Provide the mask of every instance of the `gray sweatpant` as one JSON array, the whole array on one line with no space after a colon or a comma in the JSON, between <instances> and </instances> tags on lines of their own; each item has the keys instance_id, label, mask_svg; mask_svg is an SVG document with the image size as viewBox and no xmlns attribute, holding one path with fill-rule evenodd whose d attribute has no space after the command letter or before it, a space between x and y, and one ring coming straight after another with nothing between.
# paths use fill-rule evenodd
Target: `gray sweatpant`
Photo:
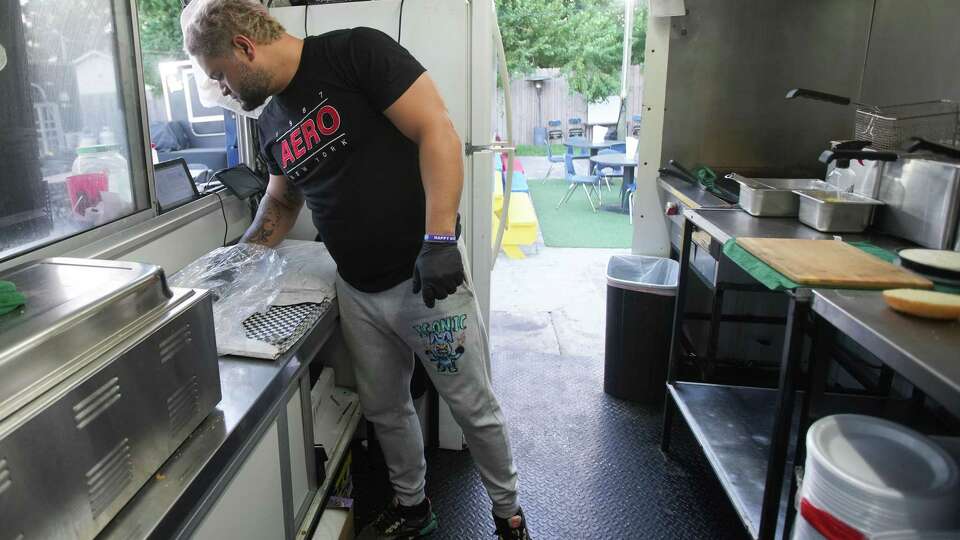
<instances>
[{"instance_id":1,"label":"gray sweatpant","mask_svg":"<svg viewBox=\"0 0 960 540\"><path fill-rule=\"evenodd\" d=\"M400 504L416 505L424 499L426 465L421 429L410 393L410 382L414 367L414 352L420 357L435 387L449 405L454 418L462 429L497 516L505 518L515 515L519 506L517 491L517 475L513 462L503 414L492 390L487 368L489 357L486 333L470 280L432 309L425 306L419 294L413 294L410 280L384 292L364 294L338 277L337 290L343 335L353 358L358 390L365 417L373 423L382 446L392 485Z\"/></svg>"}]
</instances>

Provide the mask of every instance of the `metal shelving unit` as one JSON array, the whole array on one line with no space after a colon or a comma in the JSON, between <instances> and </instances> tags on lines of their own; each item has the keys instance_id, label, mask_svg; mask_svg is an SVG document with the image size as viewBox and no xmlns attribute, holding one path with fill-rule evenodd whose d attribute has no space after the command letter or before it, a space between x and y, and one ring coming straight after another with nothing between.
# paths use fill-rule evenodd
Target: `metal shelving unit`
<instances>
[{"instance_id":1,"label":"metal shelving unit","mask_svg":"<svg viewBox=\"0 0 960 540\"><path fill-rule=\"evenodd\" d=\"M699 444L727 495L752 538L760 538L760 526L773 423L772 411L775 407L778 390L770 389L682 382L677 382L666 386L673 400ZM783 530L788 500L789 482L784 482L777 528ZM787 466L786 471L792 470L792 466Z\"/></svg>"},{"instance_id":2,"label":"metal shelving unit","mask_svg":"<svg viewBox=\"0 0 960 540\"><path fill-rule=\"evenodd\" d=\"M326 472L324 481L315 494L304 519L298 531L296 538L300 539L309 538L314 531L330 496L333 484L342 466L362 417L362 410L358 405L353 408L345 429L338 440L337 444L330 454L330 458L326 464Z\"/></svg>"},{"instance_id":3,"label":"metal shelving unit","mask_svg":"<svg viewBox=\"0 0 960 540\"><path fill-rule=\"evenodd\" d=\"M793 513L788 503L793 485L789 458L796 454L794 443L799 427L798 412L806 407L795 408L798 373L811 295L809 289L783 292L789 299L777 387L773 389L751 388L732 385L714 385L679 381L687 290L692 276L702 279L692 266L692 237L695 229L703 230L720 243L734 237L694 211L685 211L680 254L680 272L673 325L673 334L667 380L668 398L664 408L664 426L660 448L668 452L674 414L678 411L703 449L714 472L752 538L768 540L786 535L785 524L790 522ZM715 302L712 324L719 323L722 317ZM712 212L726 219L734 211Z\"/></svg>"}]
</instances>

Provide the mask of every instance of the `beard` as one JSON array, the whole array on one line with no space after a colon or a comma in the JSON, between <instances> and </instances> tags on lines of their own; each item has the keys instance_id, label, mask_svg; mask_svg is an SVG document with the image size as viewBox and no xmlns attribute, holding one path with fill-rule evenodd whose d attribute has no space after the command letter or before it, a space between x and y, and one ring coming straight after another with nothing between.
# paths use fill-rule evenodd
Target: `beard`
<instances>
[{"instance_id":1,"label":"beard","mask_svg":"<svg viewBox=\"0 0 960 540\"><path fill-rule=\"evenodd\" d=\"M251 111L262 105L270 95L269 87L270 77L266 70L252 68L242 64L241 65L239 76L238 93L236 97L244 110Z\"/></svg>"}]
</instances>

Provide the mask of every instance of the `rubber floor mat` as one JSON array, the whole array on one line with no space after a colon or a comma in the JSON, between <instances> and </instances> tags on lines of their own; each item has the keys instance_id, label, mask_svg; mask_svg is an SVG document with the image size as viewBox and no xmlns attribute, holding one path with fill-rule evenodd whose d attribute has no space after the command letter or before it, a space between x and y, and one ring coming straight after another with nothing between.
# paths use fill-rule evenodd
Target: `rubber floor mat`
<instances>
[{"instance_id":1,"label":"rubber floor mat","mask_svg":"<svg viewBox=\"0 0 960 540\"><path fill-rule=\"evenodd\" d=\"M702 455L701 450L681 422L677 421L668 459L659 451L662 407L636 404L610 397L602 391L603 360L507 351L493 354L493 383L508 422L515 461L520 477L520 498L535 540L628 539L746 539L746 532ZM440 529L430 538L458 540L491 538L493 528L489 501L469 453L437 450L428 453L427 492L440 518ZM356 525L365 525L392 496L380 452L374 445L370 451L355 451Z\"/></svg>"}]
</instances>

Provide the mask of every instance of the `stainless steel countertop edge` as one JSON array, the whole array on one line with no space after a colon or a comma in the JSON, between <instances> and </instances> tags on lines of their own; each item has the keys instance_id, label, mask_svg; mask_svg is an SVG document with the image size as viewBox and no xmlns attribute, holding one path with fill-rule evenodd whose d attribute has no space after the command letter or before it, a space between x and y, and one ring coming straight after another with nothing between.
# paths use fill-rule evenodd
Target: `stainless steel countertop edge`
<instances>
[{"instance_id":1,"label":"stainless steel countertop edge","mask_svg":"<svg viewBox=\"0 0 960 540\"><path fill-rule=\"evenodd\" d=\"M949 379L921 359L916 358L887 335L879 332L876 328L862 321L839 305L830 296L837 295L837 290L813 290L814 297L812 305L813 311L876 356L889 367L926 392L954 415L960 415L960 387L957 382ZM878 296L880 292L872 292Z\"/></svg>"},{"instance_id":2,"label":"stainless steel countertop edge","mask_svg":"<svg viewBox=\"0 0 960 540\"><path fill-rule=\"evenodd\" d=\"M736 205L732 205L697 186L678 180L669 177L657 176L657 182L659 186L679 200L685 205L692 209L709 208L711 209L740 208ZM699 202L694 199L701 199ZM700 203L707 203L706 205Z\"/></svg>"},{"instance_id":3,"label":"stainless steel countertop edge","mask_svg":"<svg viewBox=\"0 0 960 540\"><path fill-rule=\"evenodd\" d=\"M231 476L252 449L251 442L269 427L270 422L284 405L283 399L289 389L309 367L310 363L335 330L339 315L338 301L333 299L328 310L299 342L276 361L230 356L220 357L221 385L247 377L261 377L265 371L269 373L258 394L243 400L234 399L228 389L223 389L223 398L217 407L114 519L98 538L174 538L186 535L195 527L229 482ZM161 484L170 477L183 482L182 487ZM191 450L197 450L201 455L192 457ZM232 426L226 425L235 420Z\"/></svg>"}]
</instances>

